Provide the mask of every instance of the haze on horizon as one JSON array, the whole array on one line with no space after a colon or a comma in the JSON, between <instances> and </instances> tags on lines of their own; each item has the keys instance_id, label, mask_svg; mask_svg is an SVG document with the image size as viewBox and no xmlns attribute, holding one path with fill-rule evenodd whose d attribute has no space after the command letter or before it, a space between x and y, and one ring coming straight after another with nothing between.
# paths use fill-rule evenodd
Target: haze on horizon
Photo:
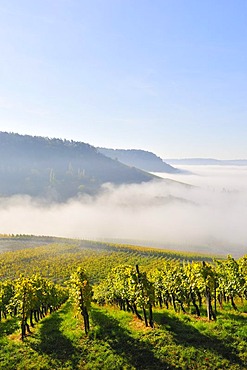
<instances>
[{"instance_id":1,"label":"haze on horizon","mask_svg":"<svg viewBox=\"0 0 247 370\"><path fill-rule=\"evenodd\" d=\"M164 175L172 180L188 182L194 186L186 186L182 183L164 183L155 181L148 183L117 186L105 184L100 195L71 199L65 203L48 205L29 197L17 196L1 200L0 215L2 232L13 234L30 234L110 241L126 242L172 249L225 255L230 254L237 257L247 253L247 231L246 227L247 209L247 167L221 167L217 169L213 166L205 168L201 166L193 168L193 174L181 175Z\"/></svg>"},{"instance_id":2,"label":"haze on horizon","mask_svg":"<svg viewBox=\"0 0 247 370\"><path fill-rule=\"evenodd\" d=\"M246 80L247 76L247 4L245 0L232 1L160 0L153 1L145 0L104 0L81 1L73 0L2 0L0 6L0 67L1 73L0 96L0 131L41 136L71 139L88 143L95 146L111 148L133 148L151 151L163 158L206 157L221 159L247 158L246 138L247 134Z\"/></svg>"}]
</instances>

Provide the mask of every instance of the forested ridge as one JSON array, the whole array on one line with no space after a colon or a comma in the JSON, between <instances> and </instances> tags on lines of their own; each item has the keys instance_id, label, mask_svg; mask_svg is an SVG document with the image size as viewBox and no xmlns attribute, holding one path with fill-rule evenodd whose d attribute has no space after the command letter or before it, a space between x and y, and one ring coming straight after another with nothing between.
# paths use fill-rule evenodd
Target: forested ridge
<instances>
[{"instance_id":1,"label":"forested ridge","mask_svg":"<svg viewBox=\"0 0 247 370\"><path fill-rule=\"evenodd\" d=\"M47 201L63 201L81 194L94 194L98 192L102 184L109 182L115 184L138 183L144 182L152 180L154 176L135 168L132 168L99 153L96 148L86 143L59 139L25 135L21 135L13 133L0 132L0 196L9 196L17 194L26 194L31 196L43 198Z\"/></svg>"},{"instance_id":2,"label":"forested ridge","mask_svg":"<svg viewBox=\"0 0 247 370\"><path fill-rule=\"evenodd\" d=\"M134 167L142 169L145 171L153 172L176 173L183 172L173 167L165 162L159 157L154 154L154 153L143 150L138 149L126 149L128 150L120 149L98 148L99 152L113 159L115 159L130 166L134 166Z\"/></svg>"}]
</instances>

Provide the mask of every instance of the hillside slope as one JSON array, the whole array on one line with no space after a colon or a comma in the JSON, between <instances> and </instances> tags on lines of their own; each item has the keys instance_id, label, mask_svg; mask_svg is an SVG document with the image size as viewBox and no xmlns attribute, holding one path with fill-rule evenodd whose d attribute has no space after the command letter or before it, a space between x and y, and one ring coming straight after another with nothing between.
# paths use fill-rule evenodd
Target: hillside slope
<instances>
[{"instance_id":1,"label":"hillside slope","mask_svg":"<svg viewBox=\"0 0 247 370\"><path fill-rule=\"evenodd\" d=\"M119 161L127 165L142 169L142 170L150 172L178 173L180 171L165 162L159 157L154 154L154 153L142 150L131 149L127 150L122 149L118 149L98 148L99 152L111 158Z\"/></svg>"},{"instance_id":2,"label":"hillside slope","mask_svg":"<svg viewBox=\"0 0 247 370\"><path fill-rule=\"evenodd\" d=\"M211 158L185 158L183 159L166 159L167 162L172 165L208 165L227 166L247 166L247 160L245 159L220 160Z\"/></svg>"},{"instance_id":3,"label":"hillside slope","mask_svg":"<svg viewBox=\"0 0 247 370\"><path fill-rule=\"evenodd\" d=\"M0 132L0 196L9 196L17 194L26 194L32 196L36 196L45 198L49 200L62 201L80 194L95 194L103 183L109 182L115 184L137 183L146 182L151 180L155 177L135 168L131 168L117 161L111 159L98 152L93 146L80 142L46 138L42 137L34 137L27 135L21 135L12 133Z\"/></svg>"}]
</instances>

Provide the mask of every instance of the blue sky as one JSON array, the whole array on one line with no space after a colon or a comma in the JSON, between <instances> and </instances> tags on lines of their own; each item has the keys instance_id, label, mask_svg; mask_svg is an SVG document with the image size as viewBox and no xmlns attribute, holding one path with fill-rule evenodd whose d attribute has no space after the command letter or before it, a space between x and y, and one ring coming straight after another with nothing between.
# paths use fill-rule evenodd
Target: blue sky
<instances>
[{"instance_id":1,"label":"blue sky","mask_svg":"<svg viewBox=\"0 0 247 370\"><path fill-rule=\"evenodd\" d=\"M0 0L0 131L71 139L86 142L96 146L119 148L138 148L152 151L163 158L204 157L227 158L247 158L247 2L243 0L194 0L12 0Z\"/></svg>"}]
</instances>

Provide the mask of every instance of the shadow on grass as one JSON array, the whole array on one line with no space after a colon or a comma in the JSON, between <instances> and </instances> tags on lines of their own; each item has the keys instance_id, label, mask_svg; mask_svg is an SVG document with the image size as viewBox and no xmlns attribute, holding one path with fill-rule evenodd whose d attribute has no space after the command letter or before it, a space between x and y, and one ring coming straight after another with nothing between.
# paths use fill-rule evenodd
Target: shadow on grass
<instances>
[{"instance_id":1,"label":"shadow on grass","mask_svg":"<svg viewBox=\"0 0 247 370\"><path fill-rule=\"evenodd\" d=\"M192 346L199 349L201 348L207 350L209 350L215 353L233 363L238 364L241 366L246 366L238 356L237 357L236 351L231 345L230 339L229 341L217 339L214 335L207 335L203 334L198 330L191 325L192 324L187 324L183 321L175 317L171 317L165 313L155 313L154 318L157 323L161 325L172 334L175 342L176 343L183 346Z\"/></svg>"},{"instance_id":2,"label":"shadow on grass","mask_svg":"<svg viewBox=\"0 0 247 370\"><path fill-rule=\"evenodd\" d=\"M228 313L223 315L220 313L218 313L218 317L222 318L224 319L225 317L228 318L233 321L237 322L237 323L246 325L247 318L244 314L239 311L234 312L236 313Z\"/></svg>"},{"instance_id":3,"label":"shadow on grass","mask_svg":"<svg viewBox=\"0 0 247 370\"><path fill-rule=\"evenodd\" d=\"M18 331L19 325L18 321L16 317L12 317L14 318L9 318L5 320L0 322L0 337L4 337L2 336L13 334L17 329Z\"/></svg>"},{"instance_id":4,"label":"shadow on grass","mask_svg":"<svg viewBox=\"0 0 247 370\"><path fill-rule=\"evenodd\" d=\"M127 360L129 364L139 370L163 370L168 369L173 370L174 368L164 362L162 362L154 356L151 345L140 341L134 338L129 334L127 330L120 326L119 321L103 313L102 310L95 308L91 313L92 321L100 328L97 332L97 339L103 340L109 344L115 353ZM179 370L178 366L175 368Z\"/></svg>"},{"instance_id":5,"label":"shadow on grass","mask_svg":"<svg viewBox=\"0 0 247 370\"><path fill-rule=\"evenodd\" d=\"M41 321L39 330L38 341L31 344L32 348L39 353L43 353L47 354L51 357L62 362L71 362L73 368L77 368L77 365L79 361L78 351L73 345L73 343L65 336L63 334L61 330L61 324L63 320L61 315L66 312L67 308L65 306L61 311L55 312Z\"/></svg>"}]
</instances>

